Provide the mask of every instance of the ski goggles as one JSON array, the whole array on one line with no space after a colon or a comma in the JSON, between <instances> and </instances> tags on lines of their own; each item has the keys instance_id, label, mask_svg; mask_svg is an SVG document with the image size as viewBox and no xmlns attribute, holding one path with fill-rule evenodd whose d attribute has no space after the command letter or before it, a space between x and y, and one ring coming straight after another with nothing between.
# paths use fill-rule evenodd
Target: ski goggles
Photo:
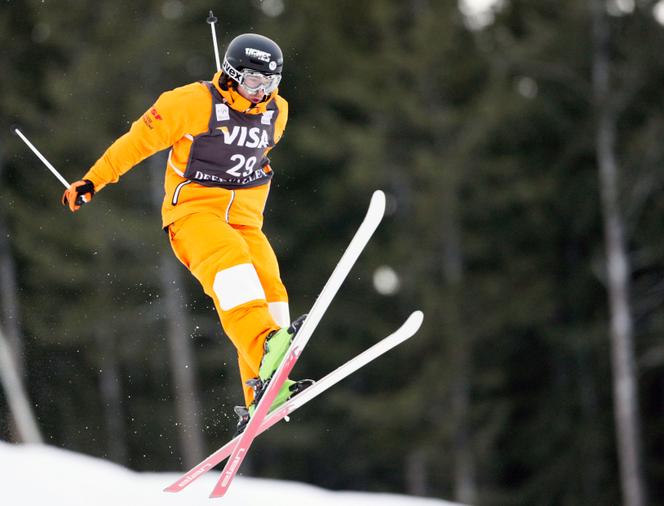
<instances>
[{"instance_id":1,"label":"ski goggles","mask_svg":"<svg viewBox=\"0 0 664 506\"><path fill-rule=\"evenodd\" d=\"M277 87L281 79L281 75L276 74L266 75L259 72L254 72L246 71L242 73L242 79L238 82L250 92L254 93L262 89L267 94L272 93Z\"/></svg>"},{"instance_id":2,"label":"ski goggles","mask_svg":"<svg viewBox=\"0 0 664 506\"><path fill-rule=\"evenodd\" d=\"M276 90L281 79L281 74L266 74L248 69L239 71L232 66L228 61L224 61L223 70L233 79L251 93L255 93L262 89L267 95Z\"/></svg>"}]
</instances>

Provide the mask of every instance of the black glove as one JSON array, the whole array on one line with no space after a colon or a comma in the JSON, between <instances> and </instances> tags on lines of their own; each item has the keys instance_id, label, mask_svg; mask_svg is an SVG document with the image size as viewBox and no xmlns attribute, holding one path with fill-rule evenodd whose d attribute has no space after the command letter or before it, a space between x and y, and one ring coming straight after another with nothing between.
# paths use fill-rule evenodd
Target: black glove
<instances>
[{"instance_id":1,"label":"black glove","mask_svg":"<svg viewBox=\"0 0 664 506\"><path fill-rule=\"evenodd\" d=\"M82 205L90 201L94 195L95 192L94 185L91 181L86 179L77 181L71 184L69 188L64 193L62 197L62 204L69 207L72 212L78 211Z\"/></svg>"}]
</instances>

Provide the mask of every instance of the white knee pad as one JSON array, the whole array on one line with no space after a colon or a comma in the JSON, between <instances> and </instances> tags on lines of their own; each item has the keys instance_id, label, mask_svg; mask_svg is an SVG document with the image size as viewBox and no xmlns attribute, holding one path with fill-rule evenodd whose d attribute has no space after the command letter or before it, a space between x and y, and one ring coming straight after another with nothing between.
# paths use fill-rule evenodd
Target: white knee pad
<instances>
[{"instance_id":1,"label":"white knee pad","mask_svg":"<svg viewBox=\"0 0 664 506\"><path fill-rule=\"evenodd\" d=\"M222 310L227 311L247 302L266 298L265 293L261 284L254 266L249 263L237 265L217 272L213 285L213 289L217 297Z\"/></svg>"},{"instance_id":2,"label":"white knee pad","mask_svg":"<svg viewBox=\"0 0 664 506\"><path fill-rule=\"evenodd\" d=\"M269 302L268 307L271 315L277 324L281 327L286 327L290 325L290 321L289 306L288 302Z\"/></svg>"}]
</instances>

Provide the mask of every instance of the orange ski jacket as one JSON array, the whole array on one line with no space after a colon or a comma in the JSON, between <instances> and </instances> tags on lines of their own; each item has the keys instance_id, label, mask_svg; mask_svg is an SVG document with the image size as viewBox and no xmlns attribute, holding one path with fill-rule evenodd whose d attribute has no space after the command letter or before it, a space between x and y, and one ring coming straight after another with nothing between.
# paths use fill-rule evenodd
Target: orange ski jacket
<instances>
[{"instance_id":1,"label":"orange ski jacket","mask_svg":"<svg viewBox=\"0 0 664 506\"><path fill-rule=\"evenodd\" d=\"M182 176L188 163L193 138L208 131L213 103L211 94L204 83L196 82L163 93L152 106L137 120L133 123L129 131L114 142L83 177L93 183L97 192L108 184L117 182L121 176L143 160L157 152L170 147L164 182L165 195L162 206L162 227L166 227L183 216L198 212L209 212L217 214L230 224L262 228L263 212L270 188L270 181L263 185L237 189L203 186ZM278 108L274 128L274 144L280 140L284 132L288 116L288 103L275 91L268 101L255 105L231 89L223 90L219 85L220 71L213 78L212 82L230 108L248 114L265 114L268 103L273 101Z\"/></svg>"}]
</instances>

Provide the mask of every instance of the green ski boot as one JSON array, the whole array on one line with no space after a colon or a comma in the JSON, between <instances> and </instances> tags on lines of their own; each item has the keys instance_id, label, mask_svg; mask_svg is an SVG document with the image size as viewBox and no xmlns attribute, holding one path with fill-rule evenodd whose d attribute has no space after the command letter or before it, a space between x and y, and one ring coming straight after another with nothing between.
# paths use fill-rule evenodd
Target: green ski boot
<instances>
[{"instance_id":1,"label":"green ski boot","mask_svg":"<svg viewBox=\"0 0 664 506\"><path fill-rule=\"evenodd\" d=\"M264 353L259 368L259 379L264 383L270 379L283 360L286 353L295 335L308 315L302 315L289 326L270 333L265 341L264 348Z\"/></svg>"},{"instance_id":2,"label":"green ski boot","mask_svg":"<svg viewBox=\"0 0 664 506\"><path fill-rule=\"evenodd\" d=\"M310 386L314 384L314 381L309 379L296 381L287 379L282 386L274 400L270 408L270 412L279 407L291 398ZM257 402L255 399L248 407L242 406L237 406L233 409L239 418L235 435L236 436L242 433L256 409ZM256 378L251 384L254 389L259 388L256 392L256 399L260 399L265 389L262 382Z\"/></svg>"},{"instance_id":3,"label":"green ski boot","mask_svg":"<svg viewBox=\"0 0 664 506\"><path fill-rule=\"evenodd\" d=\"M239 418L236 435L241 433L255 411L256 407L274 374L283 360L293 340L306 318L306 314L296 319L291 325L272 332L267 337L264 344L264 353L259 368L259 376L246 382L254 391L254 400L248 407L242 406L236 406L235 411ZM291 397L313 384L313 380L305 380L295 381L287 379L281 387L270 408L270 412L283 404Z\"/></svg>"}]
</instances>

